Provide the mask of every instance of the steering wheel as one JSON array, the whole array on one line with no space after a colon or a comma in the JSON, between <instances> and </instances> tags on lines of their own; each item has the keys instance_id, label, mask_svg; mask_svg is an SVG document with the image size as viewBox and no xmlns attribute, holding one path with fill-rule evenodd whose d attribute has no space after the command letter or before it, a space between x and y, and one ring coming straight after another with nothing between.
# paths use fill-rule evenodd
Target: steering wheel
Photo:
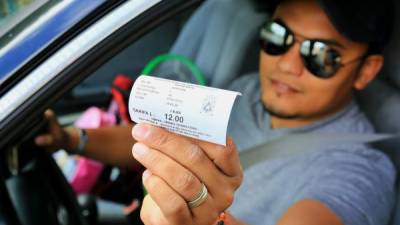
<instances>
[{"instance_id":1,"label":"steering wheel","mask_svg":"<svg viewBox=\"0 0 400 225\"><path fill-rule=\"evenodd\" d=\"M23 139L14 141L15 144L7 146L6 151L2 151L0 163L0 198L4 216L7 224L30 225L48 224L61 225L86 225L88 224L83 215L76 196L61 170L50 153L36 146L33 142L33 138L42 130L46 128L46 124L43 120L28 127Z\"/></svg>"}]
</instances>

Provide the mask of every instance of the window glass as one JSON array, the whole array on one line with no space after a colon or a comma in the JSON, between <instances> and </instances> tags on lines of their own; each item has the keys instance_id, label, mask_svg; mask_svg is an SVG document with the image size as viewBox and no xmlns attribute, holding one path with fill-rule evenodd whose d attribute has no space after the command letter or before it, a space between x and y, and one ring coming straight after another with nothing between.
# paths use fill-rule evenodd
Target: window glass
<instances>
[{"instance_id":1,"label":"window glass","mask_svg":"<svg viewBox=\"0 0 400 225\"><path fill-rule=\"evenodd\" d=\"M61 1L57 0L48 1L50 0L0 0L0 47L4 46L7 43L13 39L17 34L23 30L40 16L48 10L50 6L52 6Z\"/></svg>"}]
</instances>

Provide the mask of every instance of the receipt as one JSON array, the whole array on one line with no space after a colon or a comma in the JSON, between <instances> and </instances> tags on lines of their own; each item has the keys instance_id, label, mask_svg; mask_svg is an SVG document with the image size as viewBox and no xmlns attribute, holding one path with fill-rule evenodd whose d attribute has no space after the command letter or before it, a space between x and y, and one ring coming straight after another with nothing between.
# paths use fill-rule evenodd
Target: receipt
<instances>
[{"instance_id":1,"label":"receipt","mask_svg":"<svg viewBox=\"0 0 400 225\"><path fill-rule=\"evenodd\" d=\"M149 123L156 126L162 127L172 132L186 136L226 146L226 136L229 118L236 96L241 95L239 92L235 92L170 80L142 75L135 82L130 94L129 101L129 111L131 119L137 123Z\"/></svg>"}]
</instances>

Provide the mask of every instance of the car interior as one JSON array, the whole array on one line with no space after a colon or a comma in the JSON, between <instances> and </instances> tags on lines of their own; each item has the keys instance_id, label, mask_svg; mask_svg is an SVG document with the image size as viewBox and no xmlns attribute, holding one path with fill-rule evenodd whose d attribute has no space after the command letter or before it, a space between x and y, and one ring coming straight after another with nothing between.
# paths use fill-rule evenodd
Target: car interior
<instances>
[{"instance_id":1,"label":"car interior","mask_svg":"<svg viewBox=\"0 0 400 225\"><path fill-rule=\"evenodd\" d=\"M161 25L125 49L102 66L58 101L53 107L63 125L70 125L80 116L83 111L91 106L107 108L110 101L111 83L116 75L124 74L134 79L138 76L149 61L160 54L168 53L185 56L197 65L203 73L208 86L226 88L231 81L237 77L258 70L258 29L269 16L259 10L256 1L242 0L235 0L235 5L229 0L207 0L200 7L176 16ZM374 125L378 133L388 133L393 134L400 133L400 123L398 119L400 112L400 67L397 62L399 57L400 47L400 29L395 29L391 42L385 52L385 65L378 77L368 88L357 95L357 99L360 105ZM98 217L93 224L129 224L121 211L123 204L102 201L91 198L85 198L80 202L86 209L93 212L91 216ZM392 139L375 144L377 148L388 154L395 164L398 170L400 169L400 139ZM152 75L159 76L167 76L172 73L180 73L184 66L178 61L166 61L157 67ZM400 224L400 207L397 203L393 213L391 224ZM400 186L397 184L397 202L400 202ZM395 28L400 27L400 17L396 18ZM400 2L396 1L396 12L400 11ZM20 188L22 184L17 183L15 188ZM168 63L176 65L171 67Z\"/></svg>"},{"instance_id":2,"label":"car interior","mask_svg":"<svg viewBox=\"0 0 400 225\"><path fill-rule=\"evenodd\" d=\"M400 133L400 124L398 120L398 116L400 112L400 77L399 75L400 69L398 61L400 50L400 29L398 29L400 25L400 19L399 15L400 9L400 5L398 1L395 1L395 23L392 38L384 53L385 59L384 65L382 71L378 76L364 91L360 92L357 99L361 107L373 124L378 133L383 133L396 134ZM376 144L377 149L382 150L390 156L399 172L400 166L400 141L399 137L394 139L388 140ZM400 224L400 208L399 204L400 196L400 188L397 177L397 193L396 206L393 212L392 224Z\"/></svg>"},{"instance_id":3,"label":"car interior","mask_svg":"<svg viewBox=\"0 0 400 225\"><path fill-rule=\"evenodd\" d=\"M206 85L223 88L229 85L229 83L237 77L257 70L258 64L258 29L268 16L259 10L255 2L246 0L236 1L234 5L229 1L210 0L205 2L198 8L174 17L161 25L125 49L101 67L73 89L55 104L54 108L57 113L60 123L64 125L70 125L80 116L82 111L91 106L106 107L110 101L110 92L112 81L117 74L124 74L134 79L139 75L145 66L152 58L165 53L183 56L191 60L201 71L206 81ZM127 223L121 211L123 204L96 199L100 224L122 224ZM191 78L186 75L169 77L169 74L188 74L182 72L186 69L184 64L177 60L168 60L158 65L153 71L151 75L164 77L191 82Z\"/></svg>"}]
</instances>

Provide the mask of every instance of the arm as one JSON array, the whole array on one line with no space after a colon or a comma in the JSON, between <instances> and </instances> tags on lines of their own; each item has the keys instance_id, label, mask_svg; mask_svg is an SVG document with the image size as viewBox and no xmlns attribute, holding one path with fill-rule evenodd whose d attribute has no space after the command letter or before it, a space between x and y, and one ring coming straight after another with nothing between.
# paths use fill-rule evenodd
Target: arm
<instances>
[{"instance_id":1,"label":"arm","mask_svg":"<svg viewBox=\"0 0 400 225\"><path fill-rule=\"evenodd\" d=\"M298 197L299 201L290 206L277 223L278 225L329 224L387 224L390 218L390 213L395 201L395 171L389 159L380 152L370 149L363 149L363 151L351 151L340 148L329 149L330 154L326 154L327 151L321 151L316 155L312 165L308 165L310 170L319 171L313 174L313 180L308 182L309 186L298 192Z\"/></svg>"},{"instance_id":2,"label":"arm","mask_svg":"<svg viewBox=\"0 0 400 225\"><path fill-rule=\"evenodd\" d=\"M120 126L108 127L93 129L85 129L87 133L88 137L88 141L85 147L84 156L98 160L105 163L118 166L131 167L138 162L131 157L130 157L133 144L135 143L130 134L131 128L132 130L132 125L127 125L125 126ZM80 138L77 135L78 131L75 131L75 138Z\"/></svg>"},{"instance_id":3,"label":"arm","mask_svg":"<svg viewBox=\"0 0 400 225\"><path fill-rule=\"evenodd\" d=\"M86 129L88 137L88 141L85 146L84 155L91 158L101 161L108 164L125 167L126 166L132 167L134 165L138 162L131 157L130 156L131 148L135 141L132 138L130 134L131 133L132 125L127 125L125 126L120 126L108 127L93 129ZM48 133L35 138L35 143L39 146L46 147L49 151L53 152L60 149L63 149L72 154L73 154L79 143L79 133L77 128L73 127L64 128L60 126L54 113L50 109L44 114L48 122Z\"/></svg>"},{"instance_id":4,"label":"arm","mask_svg":"<svg viewBox=\"0 0 400 225\"><path fill-rule=\"evenodd\" d=\"M294 204L284 213L282 217L278 220L277 225L323 225L327 224L332 225L345 225L341 221L339 217L330 209L322 203L318 201L310 199L304 199Z\"/></svg>"}]
</instances>

